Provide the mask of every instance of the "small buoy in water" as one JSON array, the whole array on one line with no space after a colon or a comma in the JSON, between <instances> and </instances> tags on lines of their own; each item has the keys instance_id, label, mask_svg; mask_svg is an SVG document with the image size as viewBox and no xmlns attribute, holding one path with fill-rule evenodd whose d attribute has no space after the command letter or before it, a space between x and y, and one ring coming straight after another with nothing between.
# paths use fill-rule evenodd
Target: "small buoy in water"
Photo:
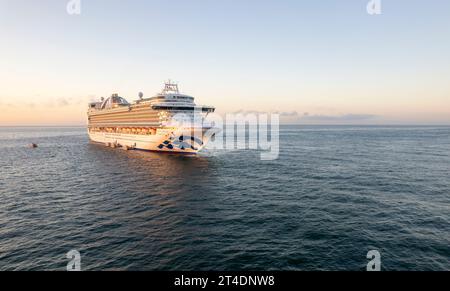
<instances>
[{"instance_id":1,"label":"small buoy in water","mask_svg":"<svg viewBox=\"0 0 450 291\"><path fill-rule=\"evenodd\" d=\"M33 143L32 142L29 146L29 148L36 148L39 146L37 144Z\"/></svg>"}]
</instances>

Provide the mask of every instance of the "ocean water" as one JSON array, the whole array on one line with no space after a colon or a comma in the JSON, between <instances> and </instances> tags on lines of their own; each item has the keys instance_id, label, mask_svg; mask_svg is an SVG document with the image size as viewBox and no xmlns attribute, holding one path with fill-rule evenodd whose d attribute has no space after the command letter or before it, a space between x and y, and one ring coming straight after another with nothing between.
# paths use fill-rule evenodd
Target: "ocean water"
<instances>
[{"instance_id":1,"label":"ocean water","mask_svg":"<svg viewBox=\"0 0 450 291\"><path fill-rule=\"evenodd\" d=\"M261 161L256 150L216 151L208 150L197 156L189 156L118 150L90 144L83 128L0 128L0 270L65 270L68 260L65 253L76 248L81 254L82 270L366 270L368 250L377 250L381 253L382 270L450 270L450 127L282 126L280 134L280 155L277 161ZM26 148L31 141L40 144L38 149Z\"/></svg>"}]
</instances>

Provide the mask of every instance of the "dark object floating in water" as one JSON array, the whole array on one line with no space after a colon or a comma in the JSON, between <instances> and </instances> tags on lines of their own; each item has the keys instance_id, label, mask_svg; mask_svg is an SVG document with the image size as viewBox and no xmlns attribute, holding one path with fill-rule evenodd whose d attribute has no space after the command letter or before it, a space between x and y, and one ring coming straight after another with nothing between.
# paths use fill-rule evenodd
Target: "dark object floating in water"
<instances>
[{"instance_id":1,"label":"dark object floating in water","mask_svg":"<svg viewBox=\"0 0 450 291\"><path fill-rule=\"evenodd\" d=\"M32 144L29 144L29 148L38 148L38 145L34 143L30 143Z\"/></svg>"}]
</instances>

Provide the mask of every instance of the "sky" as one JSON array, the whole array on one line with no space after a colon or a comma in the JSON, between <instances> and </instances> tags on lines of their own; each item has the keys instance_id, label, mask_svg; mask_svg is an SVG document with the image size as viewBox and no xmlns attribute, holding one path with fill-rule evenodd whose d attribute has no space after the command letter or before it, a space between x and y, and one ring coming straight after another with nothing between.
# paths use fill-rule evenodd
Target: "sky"
<instances>
[{"instance_id":1,"label":"sky","mask_svg":"<svg viewBox=\"0 0 450 291\"><path fill-rule=\"evenodd\" d=\"M196 97L196 103L215 106L220 114L239 112L279 112L284 123L317 124L450 124L450 0L381 0L381 15L369 15L366 9L369 0L144 0L81 0L81 14L70 15L65 8L70 0L0 0L0 126L23 125L86 125L87 102L117 93L132 102L141 90L148 98L160 91L165 80L171 79L179 83L182 92Z\"/></svg>"}]
</instances>

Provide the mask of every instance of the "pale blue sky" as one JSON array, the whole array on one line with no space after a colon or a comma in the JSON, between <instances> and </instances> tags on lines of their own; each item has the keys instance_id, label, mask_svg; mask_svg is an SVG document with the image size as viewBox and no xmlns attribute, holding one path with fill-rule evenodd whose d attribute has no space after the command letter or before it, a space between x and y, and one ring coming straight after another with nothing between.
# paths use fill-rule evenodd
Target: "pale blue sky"
<instances>
[{"instance_id":1,"label":"pale blue sky","mask_svg":"<svg viewBox=\"0 0 450 291\"><path fill-rule=\"evenodd\" d=\"M298 116L290 115L290 121L307 123L334 122L354 123L450 123L450 1L382 0L382 15L372 16L366 13L367 0L328 0L312 1L290 0L157 0L82 0L82 15L71 16L66 13L67 0L0 0L0 107L5 112L0 119L3 124L24 123L38 123L45 117L46 123L64 124L83 123L85 104L89 98L102 96L117 92L132 101L140 90L150 96L160 89L164 80L170 78L179 81L182 90L197 97L199 103L215 105L221 113L243 110L298 112ZM16 119L19 104L32 108L33 114L23 122ZM48 107L53 110L49 117Z\"/></svg>"}]
</instances>

